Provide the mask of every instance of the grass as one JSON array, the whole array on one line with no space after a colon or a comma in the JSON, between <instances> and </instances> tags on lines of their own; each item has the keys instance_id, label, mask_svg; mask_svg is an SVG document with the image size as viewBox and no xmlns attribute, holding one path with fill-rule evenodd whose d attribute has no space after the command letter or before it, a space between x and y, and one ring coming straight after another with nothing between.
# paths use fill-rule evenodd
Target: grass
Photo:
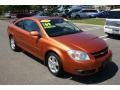
<instances>
[{"instance_id":1,"label":"grass","mask_svg":"<svg viewBox=\"0 0 120 90\"><path fill-rule=\"evenodd\" d=\"M89 19L78 19L80 20L74 19L68 19L74 23L83 23L87 24L100 25L104 25L105 21L105 19L96 18L93 18ZM3 19L4 21L5 17L4 19L2 15L0 15L0 19L2 20Z\"/></svg>"},{"instance_id":2,"label":"grass","mask_svg":"<svg viewBox=\"0 0 120 90\"><path fill-rule=\"evenodd\" d=\"M72 21L74 23L82 23L89 24L100 25L104 25L105 21L105 19L93 18L91 19L80 19L78 20L74 19L70 19L70 21Z\"/></svg>"}]
</instances>

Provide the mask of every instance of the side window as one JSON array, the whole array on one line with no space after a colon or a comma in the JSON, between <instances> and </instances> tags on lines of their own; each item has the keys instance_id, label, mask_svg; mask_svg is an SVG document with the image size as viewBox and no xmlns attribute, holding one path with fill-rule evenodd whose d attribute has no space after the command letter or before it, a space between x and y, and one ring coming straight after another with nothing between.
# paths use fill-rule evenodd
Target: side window
<instances>
[{"instance_id":1,"label":"side window","mask_svg":"<svg viewBox=\"0 0 120 90\"><path fill-rule=\"evenodd\" d=\"M31 20L25 20L24 23L24 29L29 32L34 31L39 31L40 33L40 30L37 24L35 24L37 23Z\"/></svg>"},{"instance_id":2,"label":"side window","mask_svg":"<svg viewBox=\"0 0 120 90\"><path fill-rule=\"evenodd\" d=\"M84 12L88 12L85 10L81 11Z\"/></svg>"},{"instance_id":3,"label":"side window","mask_svg":"<svg viewBox=\"0 0 120 90\"><path fill-rule=\"evenodd\" d=\"M23 28L23 21L21 21L15 24L17 27Z\"/></svg>"}]
</instances>

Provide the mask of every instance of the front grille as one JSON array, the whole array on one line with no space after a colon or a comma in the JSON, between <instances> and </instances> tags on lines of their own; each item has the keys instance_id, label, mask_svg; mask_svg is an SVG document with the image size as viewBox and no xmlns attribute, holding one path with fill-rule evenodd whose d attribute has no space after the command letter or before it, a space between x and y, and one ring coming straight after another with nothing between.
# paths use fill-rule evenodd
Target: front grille
<instances>
[{"instance_id":1,"label":"front grille","mask_svg":"<svg viewBox=\"0 0 120 90\"><path fill-rule=\"evenodd\" d=\"M92 53L92 54L95 58L99 58L105 56L108 52L108 47L104 48L103 50L96 52Z\"/></svg>"}]
</instances>

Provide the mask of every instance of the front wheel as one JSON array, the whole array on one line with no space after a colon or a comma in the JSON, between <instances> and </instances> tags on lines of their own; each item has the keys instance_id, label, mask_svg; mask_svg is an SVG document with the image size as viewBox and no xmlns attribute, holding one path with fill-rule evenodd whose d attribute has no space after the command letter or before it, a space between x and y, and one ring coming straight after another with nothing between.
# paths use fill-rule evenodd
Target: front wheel
<instances>
[{"instance_id":1,"label":"front wheel","mask_svg":"<svg viewBox=\"0 0 120 90\"><path fill-rule=\"evenodd\" d=\"M108 37L112 37L113 35L114 34L106 33L108 36Z\"/></svg>"},{"instance_id":2,"label":"front wheel","mask_svg":"<svg viewBox=\"0 0 120 90\"><path fill-rule=\"evenodd\" d=\"M47 66L49 70L53 75L57 76L61 76L63 73L63 69L62 64L60 58L57 54L51 52L51 53L48 54L46 60L47 58Z\"/></svg>"}]
</instances>

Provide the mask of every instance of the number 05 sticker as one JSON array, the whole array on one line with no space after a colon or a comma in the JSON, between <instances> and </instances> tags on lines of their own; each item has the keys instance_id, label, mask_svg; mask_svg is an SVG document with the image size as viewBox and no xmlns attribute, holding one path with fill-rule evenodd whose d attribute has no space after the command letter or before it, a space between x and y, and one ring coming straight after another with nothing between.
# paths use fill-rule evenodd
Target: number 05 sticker
<instances>
[{"instance_id":1,"label":"number 05 sticker","mask_svg":"<svg viewBox=\"0 0 120 90\"><path fill-rule=\"evenodd\" d=\"M51 27L52 26L50 22L44 22L43 25L45 27Z\"/></svg>"}]
</instances>

